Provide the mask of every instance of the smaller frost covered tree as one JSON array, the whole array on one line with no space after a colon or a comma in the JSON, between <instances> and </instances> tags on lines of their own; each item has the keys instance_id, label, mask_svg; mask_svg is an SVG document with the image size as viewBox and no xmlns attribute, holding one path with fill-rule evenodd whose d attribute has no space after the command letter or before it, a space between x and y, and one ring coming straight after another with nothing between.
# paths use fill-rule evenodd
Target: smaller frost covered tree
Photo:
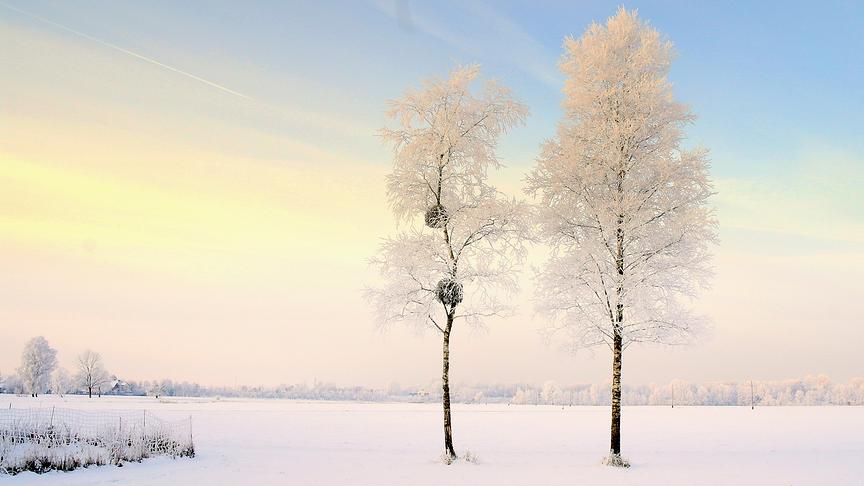
<instances>
[{"instance_id":1,"label":"smaller frost covered tree","mask_svg":"<svg viewBox=\"0 0 864 486\"><path fill-rule=\"evenodd\" d=\"M22 355L22 360L18 372L23 384L26 393L30 393L34 398L48 389L51 375L57 364L56 350L50 346L47 340L41 336L33 338L26 343Z\"/></svg>"},{"instance_id":2,"label":"smaller frost covered tree","mask_svg":"<svg viewBox=\"0 0 864 486\"><path fill-rule=\"evenodd\" d=\"M527 221L525 205L503 195L487 182L487 171L502 166L495 152L498 138L514 126L523 123L528 108L512 99L509 90L490 80L476 95L470 88L479 74L479 66L454 69L447 79L433 79L425 82L421 89L409 91L403 98L391 102L390 116L398 122L399 127L382 131L383 139L394 149L394 169L387 179L387 193L390 205L399 222L408 225L397 236L384 240L379 255L373 261L383 280L382 286L366 292L373 304L380 324L407 323L438 332L443 341L442 398L444 413L444 452L448 463L457 457L453 446L450 404L449 366L450 362L449 346L454 323L461 320L477 324L484 318L508 312L506 299L516 288L516 270L524 259L523 237Z\"/></svg>"},{"instance_id":3,"label":"smaller frost covered tree","mask_svg":"<svg viewBox=\"0 0 864 486\"><path fill-rule=\"evenodd\" d=\"M104 368L100 354L90 350L87 350L78 356L77 367L78 365L78 371L76 375L76 383L82 388L87 390L88 397L92 398L93 390L100 391L102 386L109 382L111 378Z\"/></svg>"},{"instance_id":4,"label":"smaller frost covered tree","mask_svg":"<svg viewBox=\"0 0 864 486\"><path fill-rule=\"evenodd\" d=\"M629 344L644 342L673 344L687 342L701 320L689 312L684 301L695 296L709 276L709 243L715 241L715 221L707 200L712 193L706 150L682 148L682 128L694 119L685 106L675 102L667 76L672 56L672 46L655 30L623 8L604 25L593 24L580 39L568 38L561 66L566 77L564 115L555 138L547 142L527 182L527 192L538 198L540 235L552 248L551 257L538 275L538 309L551 318L553 332L564 332L573 348L607 345L613 354L611 396L612 414L609 465L627 465L620 457L620 419L622 352Z\"/></svg>"}]
</instances>

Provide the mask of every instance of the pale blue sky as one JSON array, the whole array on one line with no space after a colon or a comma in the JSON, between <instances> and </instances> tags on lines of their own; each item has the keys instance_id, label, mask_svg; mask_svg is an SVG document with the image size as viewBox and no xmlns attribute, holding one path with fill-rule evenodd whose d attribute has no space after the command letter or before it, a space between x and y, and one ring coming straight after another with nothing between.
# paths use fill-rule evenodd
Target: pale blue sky
<instances>
[{"instance_id":1,"label":"pale blue sky","mask_svg":"<svg viewBox=\"0 0 864 486\"><path fill-rule=\"evenodd\" d=\"M619 4L599 1L535 2L236 2L13 1L7 3L143 55L149 56L274 105L296 105L378 126L384 101L426 76L446 72L454 63L481 62L487 75L502 79L531 107L533 115L523 133L504 142L516 163L530 163L539 141L551 132L559 113L561 76L555 67L565 35L579 35L591 21L603 21ZM864 124L864 35L864 6L859 2L727 2L651 1L622 3L635 9L675 43L679 55L671 74L679 98L693 107L700 120L690 131L691 140L712 148L716 176L763 175L786 168L807 148L826 145L838 150L860 153L864 147L860 129ZM227 68L245 68L290 81L288 86L269 86L241 77ZM343 141L367 151L378 149L374 137L353 137ZM1 12L4 22L40 24L5 9ZM296 137L304 132L277 125ZM313 88L323 96L308 96L305 88ZM218 67L224 61L227 73Z\"/></svg>"}]
</instances>

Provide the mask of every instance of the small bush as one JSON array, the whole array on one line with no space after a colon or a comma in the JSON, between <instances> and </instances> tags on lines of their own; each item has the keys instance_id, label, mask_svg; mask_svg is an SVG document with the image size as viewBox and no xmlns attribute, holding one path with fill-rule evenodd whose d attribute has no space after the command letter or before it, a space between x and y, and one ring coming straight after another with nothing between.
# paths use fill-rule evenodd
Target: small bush
<instances>
[{"instance_id":1,"label":"small bush","mask_svg":"<svg viewBox=\"0 0 864 486\"><path fill-rule=\"evenodd\" d=\"M479 457L471 452L470 450L466 449L466 450L463 456L463 460L467 462L475 464L479 464L480 462Z\"/></svg>"},{"instance_id":2,"label":"small bush","mask_svg":"<svg viewBox=\"0 0 864 486\"><path fill-rule=\"evenodd\" d=\"M602 464L612 467L629 468L631 464L619 454L611 453L603 459Z\"/></svg>"},{"instance_id":3,"label":"small bush","mask_svg":"<svg viewBox=\"0 0 864 486\"><path fill-rule=\"evenodd\" d=\"M461 456L452 456L446 453L442 453L439 459L440 462L445 465L450 465L460 460L470 463L475 464L479 464L479 457L474 454L469 450L466 449L465 453Z\"/></svg>"},{"instance_id":4,"label":"small bush","mask_svg":"<svg viewBox=\"0 0 864 486\"><path fill-rule=\"evenodd\" d=\"M451 456L451 455L445 452L441 454L440 461L445 465L450 465L454 463L458 458L458 457Z\"/></svg>"},{"instance_id":5,"label":"small bush","mask_svg":"<svg viewBox=\"0 0 864 486\"><path fill-rule=\"evenodd\" d=\"M187 421L169 423L153 417L144 417L144 413L130 412L123 414L110 414L72 410L43 409L25 410L10 410L0 410L0 472L12 475L25 471L41 473L53 470L68 471L81 467L110 464L121 466L123 462L139 462L145 458L157 455L167 455L173 457L194 457L195 453Z\"/></svg>"}]
</instances>

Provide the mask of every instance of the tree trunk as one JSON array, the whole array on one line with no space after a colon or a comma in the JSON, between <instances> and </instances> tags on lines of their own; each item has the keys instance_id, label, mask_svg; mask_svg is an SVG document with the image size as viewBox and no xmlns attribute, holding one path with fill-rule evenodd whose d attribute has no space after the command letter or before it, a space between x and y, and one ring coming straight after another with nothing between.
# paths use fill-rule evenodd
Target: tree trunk
<instances>
[{"instance_id":1,"label":"tree trunk","mask_svg":"<svg viewBox=\"0 0 864 486\"><path fill-rule=\"evenodd\" d=\"M443 345L443 371L442 375L443 393L442 397L444 413L444 437L445 455L451 460L457 457L453 446L451 416L449 377L449 346L450 336L453 320L453 312L448 312L446 329L444 330Z\"/></svg>"},{"instance_id":2,"label":"tree trunk","mask_svg":"<svg viewBox=\"0 0 864 486\"><path fill-rule=\"evenodd\" d=\"M88 398L92 398L92 387L88 387Z\"/></svg>"},{"instance_id":3,"label":"tree trunk","mask_svg":"<svg viewBox=\"0 0 864 486\"><path fill-rule=\"evenodd\" d=\"M611 431L610 452L614 455L620 455L620 430L621 408L621 377L622 355L622 338L619 332L615 334L613 345L612 387L611 392Z\"/></svg>"},{"instance_id":4,"label":"tree trunk","mask_svg":"<svg viewBox=\"0 0 864 486\"><path fill-rule=\"evenodd\" d=\"M625 215L623 211L624 189L624 179L626 175L622 157L622 166L618 174L617 190L619 207L622 208L617 219L615 264L618 279L616 293L617 299L613 324L613 355L611 401L611 422L610 455L613 460L611 464L619 465L620 461L614 461L616 457L620 458L621 383L621 372L623 345L624 306L623 302L625 281L624 276L624 229ZM624 152L624 147L622 147L622 155Z\"/></svg>"}]
</instances>

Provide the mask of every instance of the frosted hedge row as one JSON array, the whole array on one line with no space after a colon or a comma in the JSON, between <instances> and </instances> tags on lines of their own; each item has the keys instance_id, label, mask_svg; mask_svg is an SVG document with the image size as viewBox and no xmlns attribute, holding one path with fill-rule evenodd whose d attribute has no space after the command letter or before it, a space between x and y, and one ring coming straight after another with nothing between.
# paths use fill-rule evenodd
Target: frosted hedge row
<instances>
[{"instance_id":1,"label":"frosted hedge row","mask_svg":"<svg viewBox=\"0 0 864 486\"><path fill-rule=\"evenodd\" d=\"M35 409L0 409L0 474L16 474L23 471L44 472L52 470L68 471L80 467L138 461L152 456L191 457L195 454L191 431L191 420L173 421L162 420L143 411L86 411L51 407Z\"/></svg>"}]
</instances>

